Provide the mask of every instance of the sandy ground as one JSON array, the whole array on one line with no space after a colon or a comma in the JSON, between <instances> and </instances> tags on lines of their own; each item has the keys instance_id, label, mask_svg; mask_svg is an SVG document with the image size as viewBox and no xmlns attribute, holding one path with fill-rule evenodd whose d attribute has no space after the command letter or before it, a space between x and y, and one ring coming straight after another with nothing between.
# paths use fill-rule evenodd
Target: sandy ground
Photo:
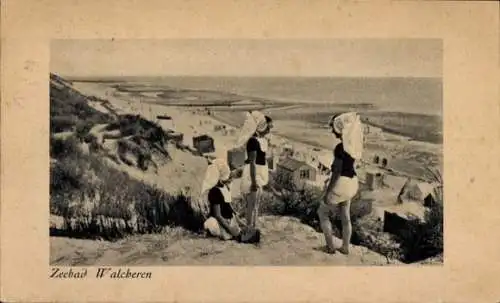
<instances>
[{"instance_id":1,"label":"sandy ground","mask_svg":"<svg viewBox=\"0 0 500 303\"><path fill-rule=\"evenodd\" d=\"M353 246L349 256L338 253L334 255L329 255L320 250L323 242L322 235L316 232L309 226L299 223L297 219L285 217L261 217L260 222L263 232L262 242L257 246L229 241L225 242L210 238L195 236L178 229L169 229L161 234L135 236L112 243L112 242L51 237L50 242L50 265L67 265L107 265L111 266L126 265L140 265L144 266L157 265L286 265L377 265L398 264L402 263L387 258L363 247ZM340 244L340 240L336 239L336 243Z\"/></svg>"}]
</instances>

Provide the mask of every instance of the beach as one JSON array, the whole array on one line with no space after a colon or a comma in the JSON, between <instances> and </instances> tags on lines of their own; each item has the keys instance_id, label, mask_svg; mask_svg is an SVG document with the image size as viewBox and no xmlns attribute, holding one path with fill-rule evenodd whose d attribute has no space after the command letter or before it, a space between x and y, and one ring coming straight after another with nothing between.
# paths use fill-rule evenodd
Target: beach
<instances>
[{"instance_id":1,"label":"beach","mask_svg":"<svg viewBox=\"0 0 500 303\"><path fill-rule=\"evenodd\" d=\"M277 105L273 100L254 98L210 91L182 89L162 86L157 83L119 83L75 82L75 87L87 93L110 101L125 112L139 114L155 122L156 116L166 114L173 117L172 121L158 121L162 126L183 133L186 143L191 144L193 135L208 134L215 139L216 150L224 153L235 139L234 135L225 135L214 131L214 125L225 125L228 129L235 128L235 134L243 123L244 111L250 109L260 109L274 119L274 127L272 135L282 141L286 141L297 148L310 150L319 149L321 154L329 154L336 141L326 127L327 119L332 112L344 110L357 110L370 119L366 124L370 123L370 133L366 134L365 149L363 160L367 163L372 162L375 156L387 159L392 170L402 174L418 178L427 179L431 177L425 167L430 167L442 170L442 143L416 139L410 136L433 132L442 136L442 131L439 125L440 118L430 118L424 115L406 114L397 120L392 115L376 109L366 109L366 104L328 104L314 107L310 103L286 104ZM162 98L157 96L166 90L175 93L175 98ZM389 117L390 121L384 125L383 117ZM200 109L210 109L210 116ZM431 120L427 122L421 119Z\"/></svg>"}]
</instances>

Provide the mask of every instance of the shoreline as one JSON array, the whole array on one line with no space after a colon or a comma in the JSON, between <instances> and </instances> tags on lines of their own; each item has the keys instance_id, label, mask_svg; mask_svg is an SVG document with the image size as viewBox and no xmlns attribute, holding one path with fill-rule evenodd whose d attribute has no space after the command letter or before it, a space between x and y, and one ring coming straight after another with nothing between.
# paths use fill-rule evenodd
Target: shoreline
<instances>
[{"instance_id":1,"label":"shoreline","mask_svg":"<svg viewBox=\"0 0 500 303\"><path fill-rule=\"evenodd\" d=\"M172 108L182 108L184 107L190 109L192 108L203 107L211 108L215 111L229 111L234 110L237 112L243 112L249 110L276 111L282 109L286 109L300 107L305 105L298 103L294 104L284 103L283 105L277 104L271 104L267 106L259 103L244 105L229 105L231 104L226 102L216 103L174 103L170 104L155 100L143 100L143 103ZM404 132L392 129L383 125L376 123L363 121L363 124L381 129L388 134L395 135L403 138L408 141L425 144L437 145L442 147L443 143L442 135L437 140L425 140L408 136ZM378 113L409 115L418 115L426 117L438 118L442 119L442 116L436 114L432 115L430 114L414 113L399 111L388 111L379 109L381 110L372 110ZM224 123L236 128L241 127L217 115L214 115L219 122ZM287 135L281 135L282 137L299 141L301 140ZM335 105L340 107L344 106L347 107L351 104ZM317 126L318 130L322 129L318 124ZM307 144L315 144L312 142L308 141ZM306 143L306 140L301 142ZM320 147L319 145L315 147Z\"/></svg>"},{"instance_id":2,"label":"shoreline","mask_svg":"<svg viewBox=\"0 0 500 303\"><path fill-rule=\"evenodd\" d=\"M228 81L232 79L299 79L332 79L362 81L366 80L379 82L389 80L428 81L435 81L442 82L442 77L345 77L341 76L297 77L271 77L249 76L237 77L239 76L224 76L202 75L198 76L184 75L158 75L154 76L125 76L79 77L75 76L66 78L74 82L89 83L106 83L109 85L121 86L120 90L127 91L127 87L131 88L129 92L140 92L141 87L148 88L161 93L163 87L165 91L172 90L190 92L202 91L224 95L238 96L246 99L250 98L271 103L310 104L314 106L335 103L342 106L343 104L362 106L362 105L389 112L395 108L397 112L418 114L443 117L442 106L435 107L434 104L428 103L428 107L414 106L414 102L407 102L403 106L397 102L388 103L377 99L373 102L368 101L360 102L355 101L348 97L344 97L340 96L333 99L327 96L322 97L318 96L312 98L296 95L284 96L276 94L276 92L264 93L247 86L243 83L242 89L232 88L232 85L227 86L224 79ZM205 85L203 81L197 86L181 79L194 79L205 80L214 85ZM370 96L359 97L365 100L369 100ZM340 89L334 85L333 89ZM217 82L217 79L224 81Z\"/></svg>"},{"instance_id":3,"label":"shoreline","mask_svg":"<svg viewBox=\"0 0 500 303\"><path fill-rule=\"evenodd\" d=\"M146 98L128 93L114 94L118 91L107 83L87 83L75 82L76 87L88 94L99 96L112 103L123 111L142 115L154 121L156 116L165 112L162 108L172 112L172 117L177 115L181 118L173 119L182 122L175 126L167 126L184 133L187 140L194 135L198 135L204 132L214 138L217 145L226 147L228 137L223 136L203 125L195 123L183 125L189 121L201 121L212 120L216 123L223 124L237 129L241 126L230 119L225 119L214 109L214 114L208 115L192 112L195 107L204 107L197 104L188 107L175 104L166 104L158 101L153 97ZM389 153L400 156L398 149L405 150L409 157L417 157L413 155L425 151L433 157L437 157L439 165L435 167L442 167L442 160L440 155L435 153L442 149L442 144L431 142L414 140L408 137L382 130L386 139L369 143L375 150L366 149L365 163L370 163L369 158L385 149ZM303 129L306 133L296 136L285 133L291 129L285 120L276 120L275 124L285 123L283 131L276 132L272 135L290 144L300 146L309 150L320 149L320 153L328 153L331 149L330 144L319 142L327 140L333 142L333 140L325 139L328 133L321 133L320 137L309 140L311 134L307 132L316 131L321 128L313 129L308 126ZM420 179L427 179L423 171L417 169L418 173L412 173L412 169L407 170L393 167L392 171L399 174ZM405 165L404 154L400 161L400 165ZM181 125L185 127L176 128ZM413 158L413 162L418 161Z\"/></svg>"},{"instance_id":4,"label":"shoreline","mask_svg":"<svg viewBox=\"0 0 500 303\"><path fill-rule=\"evenodd\" d=\"M371 103L363 103L341 102L333 103L330 101L314 101L312 100L302 101L294 99L284 98L283 99L256 95L243 95L231 92L214 90L179 89L178 91L185 93L195 93L204 92L225 94L245 100L248 99L265 108L274 109L283 107L302 106L320 107L321 106L332 106L340 108L355 108L367 112L373 111L391 114L414 115L426 117L438 118L442 119L443 116L441 112L436 113L432 113L430 111L424 111L404 109L394 110L394 106L378 106ZM187 103L174 102L170 104L159 100L145 100L146 103L154 103L158 105L168 106L193 107L201 106L210 107L228 107L232 101L220 102L194 103L185 102ZM123 93L131 94L133 93L140 94L146 91L137 91L117 90ZM160 95L164 90L158 89L160 90L148 91L149 92L158 92ZM161 97L140 96L144 98L163 98ZM238 105L231 105L235 108L238 108Z\"/></svg>"}]
</instances>

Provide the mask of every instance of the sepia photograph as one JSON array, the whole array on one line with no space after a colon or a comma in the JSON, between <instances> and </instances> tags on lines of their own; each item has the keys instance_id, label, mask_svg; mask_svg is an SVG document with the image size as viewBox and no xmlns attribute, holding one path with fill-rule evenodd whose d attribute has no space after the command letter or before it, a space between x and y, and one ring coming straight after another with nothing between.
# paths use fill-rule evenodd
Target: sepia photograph
<instances>
[{"instance_id":1,"label":"sepia photograph","mask_svg":"<svg viewBox=\"0 0 500 303\"><path fill-rule=\"evenodd\" d=\"M175 265L310 266L378 266L443 265L443 43L442 39L350 39L54 39L50 46L50 266L164 266Z\"/></svg>"}]
</instances>

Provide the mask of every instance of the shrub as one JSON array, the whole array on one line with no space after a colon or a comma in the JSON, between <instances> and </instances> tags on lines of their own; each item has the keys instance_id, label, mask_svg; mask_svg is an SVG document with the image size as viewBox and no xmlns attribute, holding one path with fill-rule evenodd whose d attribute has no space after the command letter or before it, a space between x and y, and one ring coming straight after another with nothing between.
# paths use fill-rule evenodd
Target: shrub
<instances>
[{"instance_id":1,"label":"shrub","mask_svg":"<svg viewBox=\"0 0 500 303\"><path fill-rule=\"evenodd\" d=\"M80 224L72 229L73 234L77 232L86 234L91 231L105 237L117 237L123 235L123 231L114 224L102 226L106 220L97 222L96 218L104 217L124 222L135 218L134 229L128 227L128 231L146 232L159 231L163 226L170 225L182 226L196 232L200 231L203 223L203 218L192 209L189 198L181 194L177 195L170 195L158 187L142 182L131 177L126 173L111 167L95 156L91 155L83 155L76 147L71 154L67 154L51 165L50 202L51 213L64 217L69 221L79 218ZM69 144L63 139L60 145ZM71 142L77 140L72 137ZM127 226L123 223L123 227Z\"/></svg>"},{"instance_id":2,"label":"shrub","mask_svg":"<svg viewBox=\"0 0 500 303\"><path fill-rule=\"evenodd\" d=\"M70 192L76 190L83 189L83 185L85 180L83 180L84 170L83 163L79 162L76 160L64 160L56 163L51 170L51 188L53 191Z\"/></svg>"},{"instance_id":3,"label":"shrub","mask_svg":"<svg viewBox=\"0 0 500 303\"><path fill-rule=\"evenodd\" d=\"M374 216L367 216L353 222L353 238L352 240L353 244L364 246L391 259L402 259L401 249L399 244L394 236L388 233L383 232L383 222Z\"/></svg>"},{"instance_id":4,"label":"shrub","mask_svg":"<svg viewBox=\"0 0 500 303\"><path fill-rule=\"evenodd\" d=\"M50 131L51 133L55 133L67 131L71 131L76 125L78 121L78 119L74 116L70 115L60 116L52 116L51 114L50 123Z\"/></svg>"},{"instance_id":5,"label":"shrub","mask_svg":"<svg viewBox=\"0 0 500 303\"><path fill-rule=\"evenodd\" d=\"M76 124L75 135L79 140L84 141L84 140L87 136L89 133L89 132L95 124L93 122L89 121L79 121L77 125Z\"/></svg>"},{"instance_id":6,"label":"shrub","mask_svg":"<svg viewBox=\"0 0 500 303\"><path fill-rule=\"evenodd\" d=\"M167 134L161 127L161 126L144 118L139 115L134 115L127 114L119 116L119 121L109 124L106 128L107 131L115 130L119 129L123 137L124 136L140 136L145 139L149 142L154 143L164 144L168 138Z\"/></svg>"},{"instance_id":7,"label":"shrub","mask_svg":"<svg viewBox=\"0 0 500 303\"><path fill-rule=\"evenodd\" d=\"M107 114L100 112L88 105L88 98L72 88L67 86L60 88L51 85L50 90L50 132L59 132L71 130L76 126L81 123L88 127L97 124L110 122L113 118Z\"/></svg>"},{"instance_id":8,"label":"shrub","mask_svg":"<svg viewBox=\"0 0 500 303\"><path fill-rule=\"evenodd\" d=\"M273 197L269 198L263 197L267 201L262 203L262 212L278 215L284 215L297 217L304 223L309 225L319 230L319 220L317 214L317 210L323 198L323 192L321 188L307 185L302 188L297 188L290 179L282 176L276 176L273 181L276 186L281 188L280 198ZM360 192L352 199L351 208L351 220L354 226L356 221L371 212L371 201L361 200ZM338 229L341 226L339 213L338 211L332 219Z\"/></svg>"},{"instance_id":9,"label":"shrub","mask_svg":"<svg viewBox=\"0 0 500 303\"><path fill-rule=\"evenodd\" d=\"M168 204L169 208L167 219L171 224L180 225L192 231L196 232L200 232L203 227L204 219L203 214L197 211L192 207L191 198L179 192L173 200Z\"/></svg>"},{"instance_id":10,"label":"shrub","mask_svg":"<svg viewBox=\"0 0 500 303\"><path fill-rule=\"evenodd\" d=\"M439 171L434 172L432 170L431 173L434 177L434 181L438 184L434 191L434 196L436 200L426 212L423 223L419 219L410 220L410 228L402 233L400 240L403 254L406 262L413 262L418 261L441 254L443 251L443 222L444 218L443 205L443 181Z\"/></svg>"},{"instance_id":11,"label":"shrub","mask_svg":"<svg viewBox=\"0 0 500 303\"><path fill-rule=\"evenodd\" d=\"M317 215L317 210L321 201L322 193L319 188L306 186L300 189L296 187L290 179L282 175L280 176L274 176L271 182L271 186L275 187L280 193L279 198L268 192L264 192L260 204L260 213L273 215L288 216L292 216L298 218L302 222L311 226L317 229L319 228L319 221Z\"/></svg>"},{"instance_id":12,"label":"shrub","mask_svg":"<svg viewBox=\"0 0 500 303\"><path fill-rule=\"evenodd\" d=\"M71 156L75 156L78 155L79 149L78 145L79 143L77 139L73 135L65 139L60 138L56 138L51 136L50 139L50 157L55 159L59 159Z\"/></svg>"},{"instance_id":13,"label":"shrub","mask_svg":"<svg viewBox=\"0 0 500 303\"><path fill-rule=\"evenodd\" d=\"M72 138L57 141L62 141L62 146L71 146L71 148L62 148L63 152L60 153L57 161L51 165L50 172L50 185L49 189L51 202L50 207L52 213L65 217L77 215L77 207L71 207L71 203L75 201L82 200L91 187L92 177L86 157L82 155L74 143L76 139Z\"/></svg>"},{"instance_id":14,"label":"shrub","mask_svg":"<svg viewBox=\"0 0 500 303\"><path fill-rule=\"evenodd\" d=\"M411 263L435 256L443 252L443 208L442 204L437 203L426 211L424 223L417 219L411 220L408 229L403 231L402 232L399 238L401 245L403 257L405 261Z\"/></svg>"},{"instance_id":15,"label":"shrub","mask_svg":"<svg viewBox=\"0 0 500 303\"><path fill-rule=\"evenodd\" d=\"M424 245L429 249L431 254L434 255L443 252L443 217L444 219L443 205L440 203L435 203L426 214L424 228Z\"/></svg>"}]
</instances>

